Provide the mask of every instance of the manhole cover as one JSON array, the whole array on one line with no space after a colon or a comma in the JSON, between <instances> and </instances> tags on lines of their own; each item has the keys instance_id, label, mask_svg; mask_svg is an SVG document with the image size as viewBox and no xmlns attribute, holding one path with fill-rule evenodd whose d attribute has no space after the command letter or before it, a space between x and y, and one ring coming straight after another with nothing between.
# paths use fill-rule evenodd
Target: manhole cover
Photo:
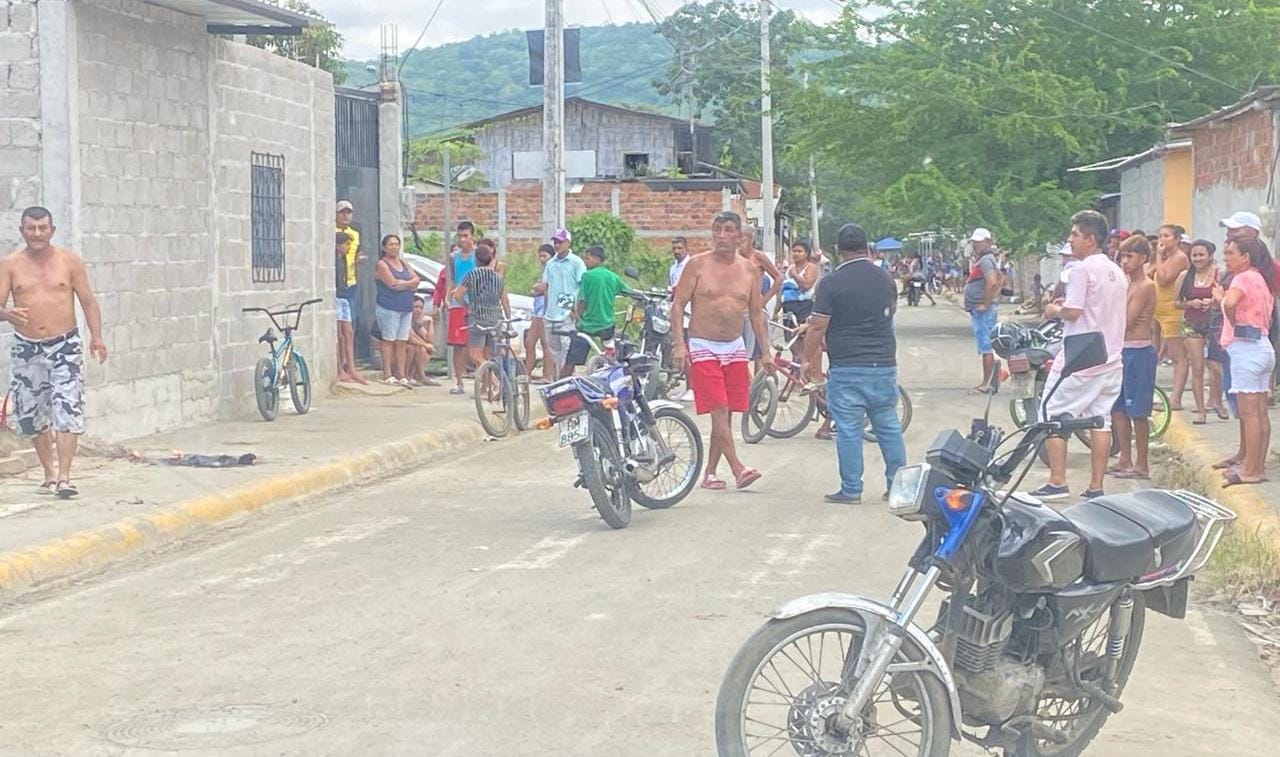
<instances>
[{"instance_id":1,"label":"manhole cover","mask_svg":"<svg viewBox=\"0 0 1280 757\"><path fill-rule=\"evenodd\" d=\"M299 735L324 725L328 720L322 713L296 708L278 708L267 705L248 704L193 708L184 710L151 712L110 726L105 733L107 739L121 746L176 750L220 748L256 744Z\"/></svg>"}]
</instances>

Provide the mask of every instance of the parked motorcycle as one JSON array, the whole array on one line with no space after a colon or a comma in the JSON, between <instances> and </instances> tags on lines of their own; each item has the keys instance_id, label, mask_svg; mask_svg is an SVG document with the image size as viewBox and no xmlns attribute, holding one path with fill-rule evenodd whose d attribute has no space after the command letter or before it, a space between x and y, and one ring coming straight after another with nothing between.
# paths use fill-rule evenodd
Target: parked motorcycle
<instances>
[{"instance_id":1,"label":"parked motorcycle","mask_svg":"<svg viewBox=\"0 0 1280 757\"><path fill-rule=\"evenodd\" d=\"M684 371L675 369L672 365L672 351L670 312L671 297L669 292L656 290L647 291L633 290L629 295L632 303L627 312L625 326L629 327L639 322L638 346L641 351L655 358L654 369L640 380L646 399L667 398L684 391ZM627 267L624 272L627 277L639 281L639 273L634 267Z\"/></svg>"},{"instance_id":2,"label":"parked motorcycle","mask_svg":"<svg viewBox=\"0 0 1280 757\"><path fill-rule=\"evenodd\" d=\"M990 333L993 351L1006 362L1010 377L1004 390L1010 393L1009 410L1012 421L1020 429L1037 419L1038 408L1053 360L1062 349L1063 327L1061 321L1051 320L1032 328L1010 321L999 322Z\"/></svg>"},{"instance_id":3,"label":"parked motorcycle","mask_svg":"<svg viewBox=\"0 0 1280 757\"><path fill-rule=\"evenodd\" d=\"M632 501L651 509L666 509L680 502L694 490L703 461L703 445L697 426L678 403L665 400L650 400L634 389L644 376L654 370L654 359L639 350L634 343L624 338L617 340L615 361L593 375L568 377L539 390L549 415L535 425L540 429L559 428L559 448L572 447L579 472L574 487L586 487L600 516L614 529L625 528L630 522Z\"/></svg>"},{"instance_id":4,"label":"parked motorcycle","mask_svg":"<svg viewBox=\"0 0 1280 757\"><path fill-rule=\"evenodd\" d=\"M1234 513L1191 492L1148 490L1087 500L1060 513L1029 496L1012 493L1030 468L1029 455L1046 436L1101 427L1102 418L1032 420L1012 451L997 451L1005 435L984 418L975 420L969 434L943 431L928 450L926 463L900 469L893 482L888 507L895 516L924 524L926 533L888 604L851 594L818 594L787 602L739 650L726 674L716 702L715 729L720 756L768 755L785 746L805 757L888 754L944 757L960 737L1014 757L1080 756L1110 715L1123 709L1122 695L1141 645L1147 609L1174 618L1185 618L1189 583L1208 560ZM1107 351L1100 333L1065 338L1063 376L1105 363ZM913 622L935 585L948 593L928 630ZM1016 478L1008 493L996 489Z\"/></svg>"}]
</instances>

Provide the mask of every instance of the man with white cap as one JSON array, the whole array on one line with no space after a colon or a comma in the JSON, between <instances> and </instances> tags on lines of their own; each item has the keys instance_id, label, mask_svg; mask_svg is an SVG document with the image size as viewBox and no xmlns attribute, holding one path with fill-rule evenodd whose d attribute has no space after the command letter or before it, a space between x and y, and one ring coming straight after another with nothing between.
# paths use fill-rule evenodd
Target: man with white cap
<instances>
[{"instance_id":1,"label":"man with white cap","mask_svg":"<svg viewBox=\"0 0 1280 757\"><path fill-rule=\"evenodd\" d=\"M963 296L964 308L970 315L972 331L981 360L983 373L982 381L972 389L973 393L987 393L995 363L993 350L989 335L997 320L996 298L1001 288L1001 277L998 260L993 253L993 239L990 230L981 227L974 230L969 239L972 249L969 273Z\"/></svg>"},{"instance_id":2,"label":"man with white cap","mask_svg":"<svg viewBox=\"0 0 1280 757\"><path fill-rule=\"evenodd\" d=\"M1245 211L1237 211L1229 217L1219 221L1219 225L1226 229L1226 236L1229 241L1240 241L1259 238L1261 231L1261 222L1259 216L1251 212Z\"/></svg>"},{"instance_id":3,"label":"man with white cap","mask_svg":"<svg viewBox=\"0 0 1280 757\"><path fill-rule=\"evenodd\" d=\"M566 369L566 359L572 338L556 332L568 331L572 326L565 322L572 317L577 301L580 282L586 269L584 261L571 251L571 234L567 229L559 228L553 234L551 239L556 254L544 265L541 282L544 286L546 298L545 319L548 351L555 366L555 375ZM572 365L567 370L572 373Z\"/></svg>"}]
</instances>

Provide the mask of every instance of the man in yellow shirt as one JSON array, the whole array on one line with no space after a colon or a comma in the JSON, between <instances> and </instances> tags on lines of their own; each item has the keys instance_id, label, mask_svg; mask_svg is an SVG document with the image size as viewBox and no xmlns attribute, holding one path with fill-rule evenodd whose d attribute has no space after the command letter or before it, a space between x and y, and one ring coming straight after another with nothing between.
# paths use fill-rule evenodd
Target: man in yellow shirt
<instances>
[{"instance_id":1,"label":"man in yellow shirt","mask_svg":"<svg viewBox=\"0 0 1280 757\"><path fill-rule=\"evenodd\" d=\"M338 361L337 376L339 381L367 384L357 370L354 357L354 342L353 319L357 287L356 264L359 259L360 233L351 225L354 209L351 201L343 200L337 204L335 246L336 300L338 348Z\"/></svg>"}]
</instances>

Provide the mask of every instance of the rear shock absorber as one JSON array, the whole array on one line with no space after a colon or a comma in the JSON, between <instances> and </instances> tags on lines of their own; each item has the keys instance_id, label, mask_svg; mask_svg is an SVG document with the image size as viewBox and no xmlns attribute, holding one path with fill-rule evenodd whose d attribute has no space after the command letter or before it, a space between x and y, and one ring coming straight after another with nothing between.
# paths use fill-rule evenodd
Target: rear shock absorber
<instances>
[{"instance_id":1,"label":"rear shock absorber","mask_svg":"<svg viewBox=\"0 0 1280 757\"><path fill-rule=\"evenodd\" d=\"M1115 683L1125 651L1127 639L1131 628L1134 603L1132 595L1127 592L1114 604L1109 626L1106 649L1107 661L1106 678L1107 686L1114 691Z\"/></svg>"}]
</instances>

